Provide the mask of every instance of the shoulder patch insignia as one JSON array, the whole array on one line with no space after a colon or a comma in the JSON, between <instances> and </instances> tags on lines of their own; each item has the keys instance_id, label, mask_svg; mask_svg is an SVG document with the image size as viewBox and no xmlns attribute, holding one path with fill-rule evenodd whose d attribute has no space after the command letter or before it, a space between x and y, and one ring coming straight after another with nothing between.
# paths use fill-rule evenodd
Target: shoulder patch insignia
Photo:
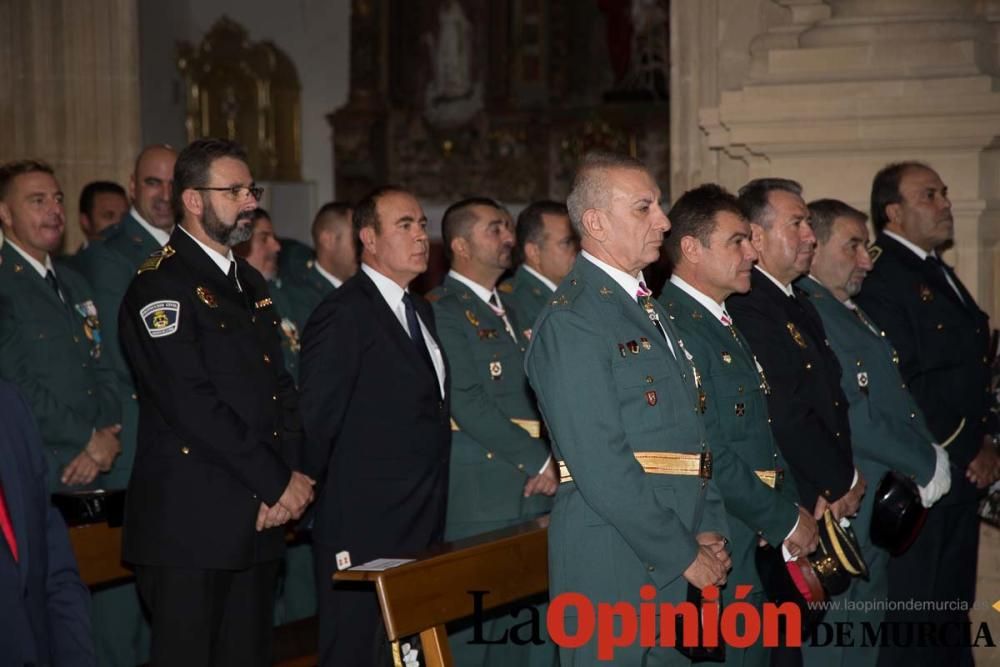
<instances>
[{"instance_id":1,"label":"shoulder patch insignia","mask_svg":"<svg viewBox=\"0 0 1000 667\"><path fill-rule=\"evenodd\" d=\"M168 244L161 249L153 252L140 266L137 271L137 275L150 270L157 270L162 261L174 255L176 251Z\"/></svg>"},{"instance_id":2,"label":"shoulder patch insignia","mask_svg":"<svg viewBox=\"0 0 1000 667\"><path fill-rule=\"evenodd\" d=\"M180 303L175 300L162 300L149 303L140 310L140 315L151 338L158 338L170 335L177 331L179 324L179 317Z\"/></svg>"},{"instance_id":3,"label":"shoulder patch insignia","mask_svg":"<svg viewBox=\"0 0 1000 667\"><path fill-rule=\"evenodd\" d=\"M871 245L868 249L868 253L870 258L873 263L876 262L881 255L883 251L881 247L877 245Z\"/></svg>"},{"instance_id":4,"label":"shoulder patch insignia","mask_svg":"<svg viewBox=\"0 0 1000 667\"><path fill-rule=\"evenodd\" d=\"M504 282L498 287L498 291L502 293L508 294L513 292L513 285L509 282Z\"/></svg>"}]
</instances>

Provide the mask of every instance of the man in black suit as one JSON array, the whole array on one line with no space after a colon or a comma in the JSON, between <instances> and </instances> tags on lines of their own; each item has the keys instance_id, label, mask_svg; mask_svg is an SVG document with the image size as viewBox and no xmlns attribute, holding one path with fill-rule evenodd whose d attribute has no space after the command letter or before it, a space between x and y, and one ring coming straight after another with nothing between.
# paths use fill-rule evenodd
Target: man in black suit
<instances>
[{"instance_id":1,"label":"man in black suit","mask_svg":"<svg viewBox=\"0 0 1000 667\"><path fill-rule=\"evenodd\" d=\"M80 578L64 521L49 499L43 443L38 428L27 404L13 384L0 380L0 607L3 611L0 623L0 662L6 665L68 665L86 667L97 664L91 633L88 590Z\"/></svg>"},{"instance_id":2,"label":"man in black suit","mask_svg":"<svg viewBox=\"0 0 1000 667\"><path fill-rule=\"evenodd\" d=\"M127 494L123 559L136 565L137 587L152 616L152 665L269 665L275 582L285 547L281 524L300 515L312 497L312 480L296 471L301 439L294 384L282 362L279 323L263 277L245 261L235 258L230 248L247 238L260 190L253 182L242 148L229 141L205 139L191 143L178 157L174 171L173 201L179 224L166 245L142 263L122 302L119 320L122 345L136 379L140 407L138 448Z\"/></svg>"},{"instance_id":3,"label":"man in black suit","mask_svg":"<svg viewBox=\"0 0 1000 667\"><path fill-rule=\"evenodd\" d=\"M817 242L809 224L809 211L801 196L801 185L791 180L774 178L753 180L739 191L740 204L751 223L752 243L760 256L751 277L751 292L733 295L725 302L737 328L744 334L763 368L771 390L767 400L774 434L798 487L801 503L819 519L828 505L837 518L856 514L866 485L853 465L847 402L840 387L841 368L826 339L821 320L812 305L791 286L794 280L808 271Z\"/></svg>"},{"instance_id":4,"label":"man in black suit","mask_svg":"<svg viewBox=\"0 0 1000 667\"><path fill-rule=\"evenodd\" d=\"M301 408L307 441L306 472L320 483L313 528L319 610L320 659L322 665L370 667L385 650L385 641L377 639L379 611L374 591L345 589L330 584L339 552L347 552L354 565L376 558L411 555L442 539L445 521L450 442L446 368L429 303L407 290L409 283L428 268L429 246L424 212L412 194L396 187L384 187L364 198L354 210L353 224L360 250L361 270L330 295L314 311L305 329L301 359Z\"/></svg>"},{"instance_id":5,"label":"man in black suit","mask_svg":"<svg viewBox=\"0 0 1000 667\"><path fill-rule=\"evenodd\" d=\"M875 176L871 197L871 215L878 234L872 253L876 260L857 300L893 344L898 353L900 374L922 411L937 442L946 445L952 466L952 489L930 511L921 533L907 552L889 563L889 599L961 600L971 604L975 596L979 528L976 508L981 491L998 479L1000 464L989 434L995 431L989 412L989 317L979 308L954 271L942 262L936 250L953 239L954 225L947 188L934 170L920 162L891 163ZM909 650L890 647L881 651L880 665L911 664L972 664L970 648L941 646ZM889 611L887 621L929 621L960 624L970 621L966 611L908 614Z\"/></svg>"}]
</instances>

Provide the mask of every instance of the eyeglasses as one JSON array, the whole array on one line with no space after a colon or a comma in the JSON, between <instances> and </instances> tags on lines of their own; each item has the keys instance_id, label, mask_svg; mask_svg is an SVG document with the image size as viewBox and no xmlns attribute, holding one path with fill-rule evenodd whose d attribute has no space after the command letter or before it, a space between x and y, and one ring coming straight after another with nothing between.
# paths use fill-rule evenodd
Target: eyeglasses
<instances>
[{"instance_id":1,"label":"eyeglasses","mask_svg":"<svg viewBox=\"0 0 1000 667\"><path fill-rule=\"evenodd\" d=\"M232 199L237 200L241 199L246 195L252 196L255 200L259 201L263 193L263 188L255 185L249 186L243 186L236 185L227 187L197 187L191 188L197 191L211 191L226 192Z\"/></svg>"}]
</instances>

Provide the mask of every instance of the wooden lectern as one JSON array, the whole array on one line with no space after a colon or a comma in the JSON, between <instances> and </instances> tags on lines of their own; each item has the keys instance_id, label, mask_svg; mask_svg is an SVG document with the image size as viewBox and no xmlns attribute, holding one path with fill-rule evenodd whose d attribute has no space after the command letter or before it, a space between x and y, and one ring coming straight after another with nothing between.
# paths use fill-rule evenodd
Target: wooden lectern
<instances>
[{"instance_id":1,"label":"wooden lectern","mask_svg":"<svg viewBox=\"0 0 1000 667\"><path fill-rule=\"evenodd\" d=\"M400 639L419 634L422 647L421 663L430 667L454 667L445 627L446 623L474 615L474 603L470 590L489 591L481 603L484 611L544 592L548 589L547 554L547 516L524 524L440 545L418 556L414 562L380 572L345 570L332 575L335 582L373 582L380 602L385 627L397 666L401 665L399 647Z\"/></svg>"}]
</instances>

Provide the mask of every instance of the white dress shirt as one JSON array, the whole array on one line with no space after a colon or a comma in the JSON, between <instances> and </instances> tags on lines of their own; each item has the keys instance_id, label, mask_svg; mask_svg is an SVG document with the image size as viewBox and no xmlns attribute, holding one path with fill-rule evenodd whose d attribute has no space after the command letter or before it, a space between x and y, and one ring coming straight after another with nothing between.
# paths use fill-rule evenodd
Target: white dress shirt
<instances>
[{"instance_id":1,"label":"white dress shirt","mask_svg":"<svg viewBox=\"0 0 1000 667\"><path fill-rule=\"evenodd\" d=\"M557 285L525 263L522 266L526 272L533 276L545 285L549 289L553 292L557 290Z\"/></svg>"},{"instance_id":2,"label":"white dress shirt","mask_svg":"<svg viewBox=\"0 0 1000 667\"><path fill-rule=\"evenodd\" d=\"M144 230L148 232L161 247L167 244L171 233L155 227L145 220L133 205L130 209L131 216L137 221Z\"/></svg>"},{"instance_id":3,"label":"white dress shirt","mask_svg":"<svg viewBox=\"0 0 1000 667\"><path fill-rule=\"evenodd\" d=\"M409 291L401 287L397 283L363 262L360 268L374 283L380 294L395 316L406 336L410 336L406 321L405 308L403 301L403 295ZM417 312L417 317L421 327L421 331L436 373L442 398L445 396L445 369L443 353Z\"/></svg>"},{"instance_id":4,"label":"white dress shirt","mask_svg":"<svg viewBox=\"0 0 1000 667\"><path fill-rule=\"evenodd\" d=\"M320 275L333 285L333 287L338 289L342 286L343 282L327 271L320 265L318 261L314 261L314 267Z\"/></svg>"}]
</instances>

